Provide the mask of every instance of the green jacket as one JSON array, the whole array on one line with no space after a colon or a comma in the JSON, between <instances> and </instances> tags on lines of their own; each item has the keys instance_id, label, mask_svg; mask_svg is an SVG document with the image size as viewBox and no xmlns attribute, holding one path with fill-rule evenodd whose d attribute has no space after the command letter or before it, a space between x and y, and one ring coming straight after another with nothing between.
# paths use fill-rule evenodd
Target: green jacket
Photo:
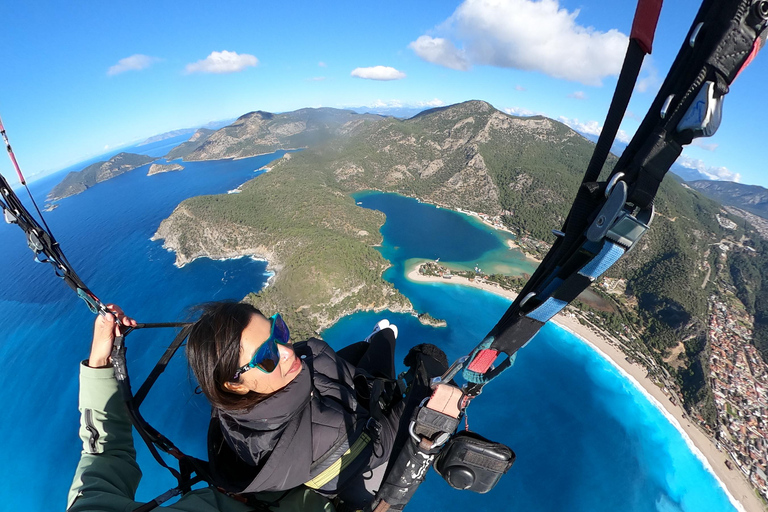
<instances>
[{"instance_id":1,"label":"green jacket","mask_svg":"<svg viewBox=\"0 0 768 512\"><path fill-rule=\"evenodd\" d=\"M137 463L131 425L126 408L119 396L117 384L112 368L90 368L83 362L80 368L80 385L79 408L81 415L80 437L83 442L83 450L68 497L67 508L68 512L115 511L130 512L144 503L135 501L135 493L142 475ZM159 510L193 512L245 512L253 509L209 487L188 492L174 504ZM334 506L325 498L306 488L298 488L279 502L279 512L303 511L308 512L335 512ZM269 501L270 496L264 496L265 500Z\"/></svg>"}]
</instances>

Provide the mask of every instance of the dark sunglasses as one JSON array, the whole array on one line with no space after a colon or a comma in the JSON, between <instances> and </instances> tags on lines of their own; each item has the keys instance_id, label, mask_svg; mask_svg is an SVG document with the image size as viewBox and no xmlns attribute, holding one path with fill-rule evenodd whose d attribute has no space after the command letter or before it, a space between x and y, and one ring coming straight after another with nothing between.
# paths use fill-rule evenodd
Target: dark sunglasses
<instances>
[{"instance_id":1,"label":"dark sunglasses","mask_svg":"<svg viewBox=\"0 0 768 512\"><path fill-rule=\"evenodd\" d=\"M257 368L263 372L270 373L274 371L279 363L280 357L277 344L285 345L289 345L290 336L288 328L279 313L269 317L272 323L270 335L266 341L260 345L250 362L238 368L232 380L237 381L241 375L252 368Z\"/></svg>"}]
</instances>

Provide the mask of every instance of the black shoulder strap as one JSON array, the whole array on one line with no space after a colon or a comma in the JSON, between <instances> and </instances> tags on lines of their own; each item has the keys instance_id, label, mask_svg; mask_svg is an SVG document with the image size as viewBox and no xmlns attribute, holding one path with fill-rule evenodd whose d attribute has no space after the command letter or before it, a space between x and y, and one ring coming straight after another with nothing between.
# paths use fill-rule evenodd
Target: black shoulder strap
<instances>
[{"instance_id":1,"label":"black shoulder strap","mask_svg":"<svg viewBox=\"0 0 768 512\"><path fill-rule=\"evenodd\" d=\"M569 303L631 248L648 228L653 217L653 201L664 176L686 145L696 137L712 135L720 123L723 98L733 81L764 45L768 31L768 4L763 0L705 0L673 65L647 115L606 181L597 180L635 80L641 44L635 38L631 40L617 89L605 125L608 129L599 140L571 210L553 246L515 301L472 353L463 375L469 383L467 391L471 396L479 393L483 385L511 365L514 354L532 338L547 321ZM495 366L497 357L503 353L508 357Z\"/></svg>"}]
</instances>

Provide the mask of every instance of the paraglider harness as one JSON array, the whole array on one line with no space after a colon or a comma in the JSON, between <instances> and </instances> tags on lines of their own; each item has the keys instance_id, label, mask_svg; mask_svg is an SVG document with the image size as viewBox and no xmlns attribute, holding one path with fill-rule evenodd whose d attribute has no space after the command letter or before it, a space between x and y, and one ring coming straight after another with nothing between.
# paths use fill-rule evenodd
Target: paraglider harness
<instances>
[{"instance_id":1,"label":"paraglider harness","mask_svg":"<svg viewBox=\"0 0 768 512\"><path fill-rule=\"evenodd\" d=\"M432 381L433 394L419 404L398 452L393 452L384 481L371 508L378 512L403 509L432 465L453 487L487 493L515 460L510 449L469 432L455 433L469 403L482 392L482 388L513 364L517 351L528 343L545 324L637 244L653 220L655 196L666 172L693 138L714 135L721 121L723 99L733 81L765 45L768 23L768 0L704 0L684 43L644 120L605 181L598 179L625 112L645 55L650 53L662 0L639 0L630 37L629 45L608 114L575 200L554 245L508 310L470 354L457 360L444 375ZM136 510L150 510L173 496L187 492L200 481L217 486L208 462L187 455L145 421L138 409L149 391L191 330L190 323L160 324L139 324L136 328L174 327L182 328L139 390L133 394L126 364L124 338L132 329L116 338L112 357L116 379L133 424L157 461L175 476L178 486ZM50 263L54 270L94 313L111 314L72 269L32 197L40 222L26 209L4 177L0 174L0 204L5 220L22 228L38 262ZM0 119L0 131L21 184L28 189ZM158 451L166 452L178 460L178 470L168 465ZM465 382L460 389L453 381L460 372Z\"/></svg>"}]
</instances>

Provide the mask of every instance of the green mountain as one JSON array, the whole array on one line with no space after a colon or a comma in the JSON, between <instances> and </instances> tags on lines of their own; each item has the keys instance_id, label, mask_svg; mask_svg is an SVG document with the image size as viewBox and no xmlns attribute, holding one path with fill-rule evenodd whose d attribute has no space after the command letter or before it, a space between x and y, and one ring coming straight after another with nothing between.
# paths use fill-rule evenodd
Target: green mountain
<instances>
[{"instance_id":1,"label":"green mountain","mask_svg":"<svg viewBox=\"0 0 768 512\"><path fill-rule=\"evenodd\" d=\"M748 185L726 181L697 180L686 182L687 185L699 191L705 195L723 204L736 207L747 211L764 218L768 219L768 189L754 185Z\"/></svg>"},{"instance_id":2,"label":"green mountain","mask_svg":"<svg viewBox=\"0 0 768 512\"><path fill-rule=\"evenodd\" d=\"M210 136L215 132L215 130L204 128L200 128L191 136L189 140L173 148L169 153L164 156L165 160L169 162L175 159L184 157L191 153L207 141Z\"/></svg>"},{"instance_id":3,"label":"green mountain","mask_svg":"<svg viewBox=\"0 0 768 512\"><path fill-rule=\"evenodd\" d=\"M200 255L260 254L275 264L277 272L274 283L252 301L302 313L305 331L310 332L351 311L379 306L376 296L388 291L379 274L386 264L369 246L380 238L377 231L384 219L379 214L355 207L349 193L373 189L399 193L449 207L467 209L501 217L516 233L551 242L551 230L562 225L592 152L594 144L561 123L542 117L522 118L508 115L479 100L427 111L407 120L366 116L321 108L323 115L346 121L314 129L314 145L304 138L305 151L290 154L272 165L272 171L248 183L241 194L197 198L183 202L157 232L181 263ZM653 227L637 247L608 274L611 278L625 280L626 293L605 297L615 305L614 311L594 311L603 325L622 336L633 351L666 380L676 379L690 407L697 405L708 420L713 421L714 408L706 381L707 370L706 345L707 298L713 290L707 269L718 263L708 247L726 237L743 235L743 229L729 230L721 226L717 216L727 217L718 204L670 178L660 188ZM241 117L235 125L219 131L194 154L214 158L272 150L280 147L256 142L253 132L266 133L279 116L258 112ZM283 123L308 114L306 110L280 115ZM683 352L670 362L670 351ZM296 139L281 147L295 147ZM216 144L216 151L201 150Z\"/></svg>"},{"instance_id":4,"label":"green mountain","mask_svg":"<svg viewBox=\"0 0 768 512\"><path fill-rule=\"evenodd\" d=\"M379 115L357 114L351 111L327 108L307 108L288 113L276 114L259 111L243 115L230 125L219 130L210 136L192 152L184 156L184 160L191 161L230 158L243 158L273 152L279 149L295 149L318 145L336 136L342 136L355 128L361 123L382 119Z\"/></svg>"},{"instance_id":5,"label":"green mountain","mask_svg":"<svg viewBox=\"0 0 768 512\"><path fill-rule=\"evenodd\" d=\"M50 191L47 200L52 201L78 194L99 183L115 177L156 160L155 158L144 155L123 152L116 155L107 161L97 162L81 170L68 173L66 177Z\"/></svg>"}]
</instances>

